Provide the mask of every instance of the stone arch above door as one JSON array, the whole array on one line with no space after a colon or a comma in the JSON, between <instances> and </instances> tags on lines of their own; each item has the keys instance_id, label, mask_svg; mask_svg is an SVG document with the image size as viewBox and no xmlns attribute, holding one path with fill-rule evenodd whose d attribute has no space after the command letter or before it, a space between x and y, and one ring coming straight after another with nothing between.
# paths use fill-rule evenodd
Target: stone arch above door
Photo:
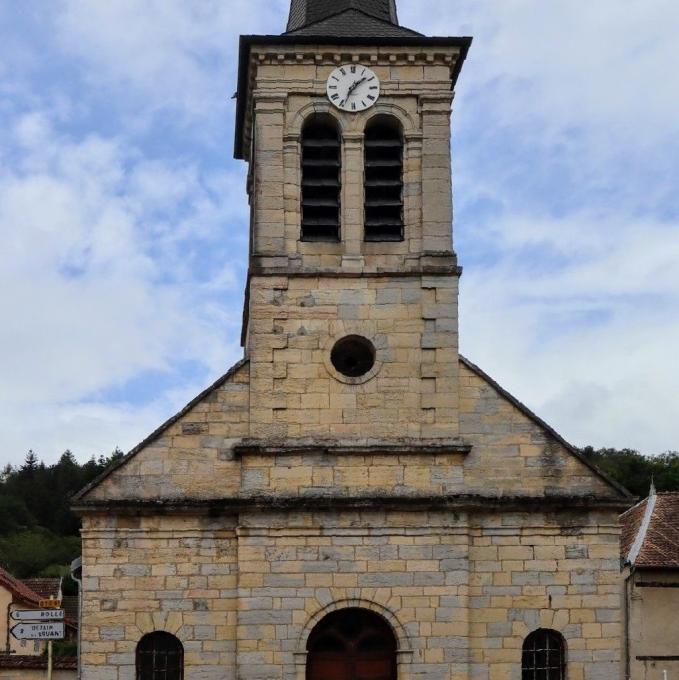
<instances>
[{"instance_id":1,"label":"stone arch above door","mask_svg":"<svg viewBox=\"0 0 679 680\"><path fill-rule=\"evenodd\" d=\"M296 673L296 680L307 680L308 645L314 631L328 616L334 613L349 610L360 610L373 615L382 621L390 630L396 644L394 652L396 661L396 673L394 677L400 680L410 680L410 668L413 657L413 653L409 638L405 628L394 613L386 607L373 601L358 599L345 599L331 602L318 610L314 615L309 618L300 635L295 655Z\"/></svg>"},{"instance_id":2,"label":"stone arch above door","mask_svg":"<svg viewBox=\"0 0 679 680\"><path fill-rule=\"evenodd\" d=\"M397 639L389 623L381 616L367 609L351 607L336 610L327 614L316 624L307 641L306 680L397 680Z\"/></svg>"}]
</instances>

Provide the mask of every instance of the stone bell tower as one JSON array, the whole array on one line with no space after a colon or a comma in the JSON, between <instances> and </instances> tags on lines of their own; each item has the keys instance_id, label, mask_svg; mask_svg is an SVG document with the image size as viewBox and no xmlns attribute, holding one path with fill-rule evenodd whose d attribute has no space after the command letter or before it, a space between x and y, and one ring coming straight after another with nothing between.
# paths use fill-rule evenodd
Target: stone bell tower
<instances>
[{"instance_id":1,"label":"stone bell tower","mask_svg":"<svg viewBox=\"0 0 679 680\"><path fill-rule=\"evenodd\" d=\"M398 25L394 0L293 0L286 34L241 37L235 151L248 165L251 236L243 331L245 357L72 500L82 519L83 552L81 666L83 680L514 680L524 677L581 680L620 678L619 510L630 504L629 494L599 471L543 421L458 352L457 308L459 269L452 242L450 115L455 83L470 44L470 38L428 38Z\"/></svg>"},{"instance_id":2,"label":"stone bell tower","mask_svg":"<svg viewBox=\"0 0 679 680\"><path fill-rule=\"evenodd\" d=\"M429 38L398 25L394 0L293 0L287 32L280 36L246 36L242 38L236 156L248 161L252 243L242 338L251 364L251 438L289 443L310 438L355 443L368 440L457 445L459 433L457 297L460 272L453 248L450 137L450 117L454 86L471 41L466 38Z\"/></svg>"}]
</instances>

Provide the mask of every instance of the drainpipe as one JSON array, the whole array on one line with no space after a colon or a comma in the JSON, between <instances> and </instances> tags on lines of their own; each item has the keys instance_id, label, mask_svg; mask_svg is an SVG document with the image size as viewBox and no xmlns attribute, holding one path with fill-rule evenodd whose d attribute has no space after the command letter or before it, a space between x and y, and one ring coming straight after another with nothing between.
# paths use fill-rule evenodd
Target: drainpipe
<instances>
[{"instance_id":1,"label":"drainpipe","mask_svg":"<svg viewBox=\"0 0 679 680\"><path fill-rule=\"evenodd\" d=\"M634 567L630 566L630 570L624 581L624 593L625 597L624 610L625 621L624 628L625 667L625 680L631 680L631 667L630 646L629 633L630 635L631 585L631 580L634 574Z\"/></svg>"},{"instance_id":2,"label":"drainpipe","mask_svg":"<svg viewBox=\"0 0 679 680\"><path fill-rule=\"evenodd\" d=\"M82 621L82 558L78 557L70 564L70 577L77 583L78 589L78 610L77 633L77 680L81 680L82 676L81 659ZM80 578L76 577L76 573L80 573Z\"/></svg>"}]
</instances>

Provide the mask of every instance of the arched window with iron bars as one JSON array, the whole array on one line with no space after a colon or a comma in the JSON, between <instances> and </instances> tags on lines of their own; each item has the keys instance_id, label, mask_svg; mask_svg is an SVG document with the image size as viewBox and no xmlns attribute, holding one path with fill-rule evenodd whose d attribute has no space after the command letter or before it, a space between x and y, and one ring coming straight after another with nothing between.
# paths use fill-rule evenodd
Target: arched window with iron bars
<instances>
[{"instance_id":1,"label":"arched window with iron bars","mask_svg":"<svg viewBox=\"0 0 679 680\"><path fill-rule=\"evenodd\" d=\"M524 640L522 652L522 680L566 680L566 665L565 642L563 636L555 630L539 629L529 634Z\"/></svg>"},{"instance_id":2,"label":"arched window with iron bars","mask_svg":"<svg viewBox=\"0 0 679 680\"><path fill-rule=\"evenodd\" d=\"M136 680L184 680L184 652L182 642L172 634L162 631L157 631L144 635L139 641L136 648Z\"/></svg>"}]
</instances>

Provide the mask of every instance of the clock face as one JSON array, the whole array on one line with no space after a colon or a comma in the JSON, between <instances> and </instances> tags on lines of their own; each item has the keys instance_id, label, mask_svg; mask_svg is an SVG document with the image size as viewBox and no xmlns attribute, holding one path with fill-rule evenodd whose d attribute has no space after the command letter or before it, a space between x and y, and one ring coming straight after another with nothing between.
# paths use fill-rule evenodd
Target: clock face
<instances>
[{"instance_id":1,"label":"clock face","mask_svg":"<svg viewBox=\"0 0 679 680\"><path fill-rule=\"evenodd\" d=\"M366 110L376 103L380 94L380 81L372 70L359 64L347 64L339 67L332 72L327 82L327 96L334 105L341 110L349 112L358 112Z\"/></svg>"}]
</instances>

